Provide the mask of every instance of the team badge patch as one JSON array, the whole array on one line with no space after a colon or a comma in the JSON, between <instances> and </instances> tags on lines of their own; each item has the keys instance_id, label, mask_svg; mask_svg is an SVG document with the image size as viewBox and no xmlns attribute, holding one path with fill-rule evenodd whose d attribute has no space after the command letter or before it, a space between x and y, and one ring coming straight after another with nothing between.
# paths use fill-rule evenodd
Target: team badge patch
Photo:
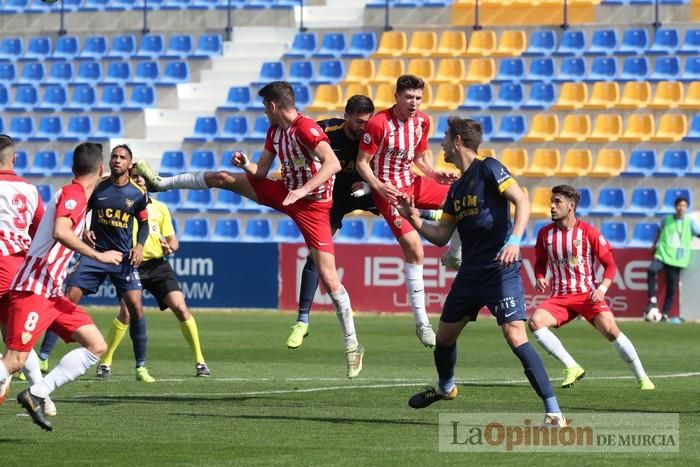
<instances>
[{"instance_id":1,"label":"team badge patch","mask_svg":"<svg viewBox=\"0 0 700 467\"><path fill-rule=\"evenodd\" d=\"M310 133L315 136L317 137L321 135L320 134L315 128L310 128Z\"/></svg>"},{"instance_id":2,"label":"team badge patch","mask_svg":"<svg viewBox=\"0 0 700 467\"><path fill-rule=\"evenodd\" d=\"M70 199L65 201L64 206L66 209L71 210L75 209L77 205L77 201L72 199Z\"/></svg>"},{"instance_id":3,"label":"team badge patch","mask_svg":"<svg viewBox=\"0 0 700 467\"><path fill-rule=\"evenodd\" d=\"M126 199L125 202L127 207L130 208L134 205L135 201L135 200Z\"/></svg>"},{"instance_id":4,"label":"team badge patch","mask_svg":"<svg viewBox=\"0 0 700 467\"><path fill-rule=\"evenodd\" d=\"M599 238L599 242L601 246L605 246L607 245L607 241L603 235L600 235Z\"/></svg>"},{"instance_id":5,"label":"team badge patch","mask_svg":"<svg viewBox=\"0 0 700 467\"><path fill-rule=\"evenodd\" d=\"M363 142L366 144L370 144L371 140L371 135L370 137L369 133L365 133L363 136Z\"/></svg>"},{"instance_id":6,"label":"team badge patch","mask_svg":"<svg viewBox=\"0 0 700 467\"><path fill-rule=\"evenodd\" d=\"M28 332L24 331L26 332L22 332L21 337L22 344L26 344L30 341L32 337L32 333Z\"/></svg>"},{"instance_id":7,"label":"team badge patch","mask_svg":"<svg viewBox=\"0 0 700 467\"><path fill-rule=\"evenodd\" d=\"M573 243L575 247L580 247L582 242L580 241L582 240L576 239Z\"/></svg>"}]
</instances>

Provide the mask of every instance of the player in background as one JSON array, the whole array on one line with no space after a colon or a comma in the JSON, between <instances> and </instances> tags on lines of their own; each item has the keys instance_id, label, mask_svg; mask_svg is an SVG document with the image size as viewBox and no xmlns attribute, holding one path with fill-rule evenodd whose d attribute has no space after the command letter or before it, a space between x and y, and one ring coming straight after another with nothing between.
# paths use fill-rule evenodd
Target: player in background
<instances>
[{"instance_id":1,"label":"player in background","mask_svg":"<svg viewBox=\"0 0 700 467\"><path fill-rule=\"evenodd\" d=\"M180 246L173 227L170 211L165 204L149 197L147 209L148 211L149 235L143 249L143 260L138 269L143 289L153 294L161 311L170 308L180 323L180 329L192 352L195 365L195 376L200 377L210 377L210 371L203 357L196 320L189 311L175 273L165 256L171 256ZM108 348L98 364L97 376L105 378L111 376L111 367L114 353L124 337L131 319L126 305L122 299L118 317L114 319L107 337ZM146 189L145 180L132 169L130 175L133 181L142 188ZM134 231L134 243L136 243L136 231Z\"/></svg>"},{"instance_id":2,"label":"player in background","mask_svg":"<svg viewBox=\"0 0 700 467\"><path fill-rule=\"evenodd\" d=\"M543 400L545 408L545 425L562 425L566 423L563 417L543 363L533 346L529 343L525 326L526 314L521 273L520 242L529 218L530 206L527 197L506 168L495 158L478 156L477 151L482 139L482 130L480 122L450 116L442 145L447 163L454 163L463 175L451 187L443 208L443 215L438 225L425 223L419 216L409 193L398 195L398 210L425 239L439 246L446 244L457 228L462 241L462 263L444 305L437 334L434 359L438 375L438 384L409 398L409 406L417 409L424 408L437 401L455 399L458 393L453 376L457 357L456 341L467 322L476 320L479 310L485 306L495 315L506 341L523 366L525 374L536 393ZM514 224L510 218L510 202L515 205Z\"/></svg>"},{"instance_id":3,"label":"player in background","mask_svg":"<svg viewBox=\"0 0 700 467\"><path fill-rule=\"evenodd\" d=\"M234 165L243 169L244 173L218 172L185 173L171 177L161 177L143 160L138 161L137 170L145 179L151 191L165 191L175 189L199 189L218 188L232 191L261 204L269 206L290 216L299 228L310 251L324 287L331 297L343 333L347 366L347 376L352 379L359 374L362 368L364 350L357 340L349 295L338 278L329 216L331 208L334 177L341 167L325 133L313 120L297 112L293 89L288 82L277 81L266 84L257 94L262 97L265 111L270 123L264 148L258 163L249 161L247 155L237 151L231 160ZM275 156L280 157L282 180L273 180L266 178Z\"/></svg>"},{"instance_id":4,"label":"player in background","mask_svg":"<svg viewBox=\"0 0 700 467\"><path fill-rule=\"evenodd\" d=\"M457 178L452 174L434 170L428 148L428 138L430 131L429 116L419 110L425 82L415 75L402 75L397 80L394 106L376 113L368 122L360 144L356 167L357 171L370 186L375 204L388 223L398 241L406 259L405 270L406 286L410 304L416 323L416 334L421 343L428 347L435 347L435 335L428 318L425 303L423 272L424 250L420 237L410 223L402 219L393 205L401 194L413 198L416 207L426 209L441 209L450 185ZM424 175L416 176L412 169L413 163Z\"/></svg>"},{"instance_id":5,"label":"player in background","mask_svg":"<svg viewBox=\"0 0 700 467\"><path fill-rule=\"evenodd\" d=\"M122 253L114 250L96 251L80 239L85 226L85 217L88 207L88 200L103 176L102 145L90 143L84 143L75 148L72 170L75 177L72 182L62 187L48 206L25 258L14 279L10 289L6 343L7 351L0 363L0 384L7 380L9 375L21 368L38 338L50 328L67 342L76 341L82 346L64 355L58 365L39 382L19 393L17 399L29 414L35 423L47 431L53 429L45 414L45 401L54 390L84 374L90 366L96 364L106 347L103 337L89 315L82 309L67 299L62 292L69 262L75 251L86 258L117 266L122 262Z\"/></svg>"},{"instance_id":6,"label":"player in background","mask_svg":"<svg viewBox=\"0 0 700 467\"><path fill-rule=\"evenodd\" d=\"M565 366L562 387L568 388L585 375L585 371L565 349L561 342L548 328L552 326L559 328L580 315L596 328L616 349L621 357L630 367L643 390L653 390L654 385L645 372L633 344L618 328L612 312L604 299L617 271L610 244L598 230L576 217L576 208L581 197L576 189L568 185L559 185L552 188L551 205L551 217L553 222L539 230L535 246L536 256L535 270L537 291L544 292L551 286L551 296L539 305L528 321L529 327L542 347ZM598 285L594 276L596 261L604 267L603 281ZM551 281L546 280L547 271L551 272Z\"/></svg>"}]
</instances>

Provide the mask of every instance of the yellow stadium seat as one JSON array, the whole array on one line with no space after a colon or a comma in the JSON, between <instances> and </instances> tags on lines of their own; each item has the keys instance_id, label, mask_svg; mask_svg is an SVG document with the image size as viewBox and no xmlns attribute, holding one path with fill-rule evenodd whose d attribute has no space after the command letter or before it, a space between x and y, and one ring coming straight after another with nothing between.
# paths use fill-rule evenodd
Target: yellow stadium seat
<instances>
[{"instance_id":1,"label":"yellow stadium seat","mask_svg":"<svg viewBox=\"0 0 700 467\"><path fill-rule=\"evenodd\" d=\"M618 141L623 142L638 143L647 141L654 135L655 129L655 124L653 115L649 114L631 114L627 121L627 126L623 134Z\"/></svg>"},{"instance_id":2,"label":"yellow stadium seat","mask_svg":"<svg viewBox=\"0 0 700 467\"><path fill-rule=\"evenodd\" d=\"M532 118L529 133L520 140L523 142L548 142L553 141L554 137L559 133L559 123L557 115L553 114L537 114Z\"/></svg>"},{"instance_id":3,"label":"yellow stadium seat","mask_svg":"<svg viewBox=\"0 0 700 467\"><path fill-rule=\"evenodd\" d=\"M617 177L625 169L625 155L623 149L610 149L607 148L599 150L595 164L592 170L586 176L591 177L606 178L613 177Z\"/></svg>"},{"instance_id":4,"label":"yellow stadium seat","mask_svg":"<svg viewBox=\"0 0 700 467\"><path fill-rule=\"evenodd\" d=\"M625 84L622 96L620 100L615 107L619 109L638 109L645 108L648 104L651 98L651 86L649 82L641 81L643 82L629 82Z\"/></svg>"},{"instance_id":5,"label":"yellow stadium seat","mask_svg":"<svg viewBox=\"0 0 700 467\"><path fill-rule=\"evenodd\" d=\"M467 49L462 56L469 57L486 57L492 54L496 47L496 33L491 30L478 30L473 32L469 38Z\"/></svg>"},{"instance_id":6,"label":"yellow stadium seat","mask_svg":"<svg viewBox=\"0 0 700 467\"><path fill-rule=\"evenodd\" d=\"M573 177L586 176L592 167L592 154L590 150L586 149L569 149L565 154L561 169L556 174L556 176L565 177Z\"/></svg>"},{"instance_id":7,"label":"yellow stadium seat","mask_svg":"<svg viewBox=\"0 0 700 467\"><path fill-rule=\"evenodd\" d=\"M375 107L377 111L392 107L395 103L395 84L384 83L377 86L375 92L375 94L373 99Z\"/></svg>"},{"instance_id":8,"label":"yellow stadium seat","mask_svg":"<svg viewBox=\"0 0 700 467\"><path fill-rule=\"evenodd\" d=\"M584 141L590 132L591 128L591 123L589 115L583 114L569 114L564 118L561 131L558 136L554 138L555 141L560 142L580 142Z\"/></svg>"},{"instance_id":9,"label":"yellow stadium seat","mask_svg":"<svg viewBox=\"0 0 700 467\"><path fill-rule=\"evenodd\" d=\"M592 87L590 98L586 104L584 104L584 108L600 110L613 108L619 100L620 96L620 89L617 82L595 82Z\"/></svg>"},{"instance_id":10,"label":"yellow stadium seat","mask_svg":"<svg viewBox=\"0 0 700 467\"><path fill-rule=\"evenodd\" d=\"M434 31L417 31L412 34L410 43L406 51L401 56L412 58L410 57L427 57L432 56L437 47L438 42L437 35Z\"/></svg>"},{"instance_id":11,"label":"yellow stadium seat","mask_svg":"<svg viewBox=\"0 0 700 467\"><path fill-rule=\"evenodd\" d=\"M492 55L495 57L513 57L522 55L522 54L527 47L527 40L525 31L520 30L518 31L506 31L502 33L500 40L496 49Z\"/></svg>"},{"instance_id":12,"label":"yellow stadium seat","mask_svg":"<svg viewBox=\"0 0 700 467\"><path fill-rule=\"evenodd\" d=\"M587 142L601 143L614 142L621 136L623 128L622 117L618 114L601 114L596 117L592 131L586 139Z\"/></svg>"},{"instance_id":13,"label":"yellow stadium seat","mask_svg":"<svg viewBox=\"0 0 700 467\"><path fill-rule=\"evenodd\" d=\"M529 162L528 153L526 149L518 148L505 148L501 154L501 163L508 168L512 175L517 176L522 175L527 169Z\"/></svg>"},{"instance_id":14,"label":"yellow stadium seat","mask_svg":"<svg viewBox=\"0 0 700 467\"><path fill-rule=\"evenodd\" d=\"M305 112L328 112L333 111L338 108L343 107L341 87L338 85L323 84L321 85L317 86L313 101L310 105L305 108Z\"/></svg>"},{"instance_id":15,"label":"yellow stadium seat","mask_svg":"<svg viewBox=\"0 0 700 467\"><path fill-rule=\"evenodd\" d=\"M375 76L371 81L372 84L390 84L395 85L396 79L401 75L405 73L405 68L403 60L399 59L381 59L379 62Z\"/></svg>"},{"instance_id":16,"label":"yellow stadium seat","mask_svg":"<svg viewBox=\"0 0 700 467\"><path fill-rule=\"evenodd\" d=\"M353 59L350 63L345 79L343 80L343 84L356 83L365 84L369 84L374 77L375 71L374 61L370 59Z\"/></svg>"},{"instance_id":17,"label":"yellow stadium seat","mask_svg":"<svg viewBox=\"0 0 700 467\"><path fill-rule=\"evenodd\" d=\"M435 95L432 101L429 105L422 105L426 110L439 111L444 111L455 110L464 100L464 90L463 85L443 83L438 85L437 84ZM426 89L432 86L426 85Z\"/></svg>"},{"instance_id":18,"label":"yellow stadium seat","mask_svg":"<svg viewBox=\"0 0 700 467\"><path fill-rule=\"evenodd\" d=\"M538 186L539 187L535 187L533 195L531 197L531 218L551 218L551 188Z\"/></svg>"},{"instance_id":19,"label":"yellow stadium seat","mask_svg":"<svg viewBox=\"0 0 700 467\"><path fill-rule=\"evenodd\" d=\"M371 97L371 89L368 84L350 83L345 87L344 96L344 101L342 102L346 102L349 98L355 95L361 95Z\"/></svg>"},{"instance_id":20,"label":"yellow stadium seat","mask_svg":"<svg viewBox=\"0 0 700 467\"><path fill-rule=\"evenodd\" d=\"M426 83L423 90L421 104L421 109L428 109L432 106L433 100L433 95L432 88L430 84Z\"/></svg>"},{"instance_id":21,"label":"yellow stadium seat","mask_svg":"<svg viewBox=\"0 0 700 467\"><path fill-rule=\"evenodd\" d=\"M479 148L478 150L478 154L479 156L490 157L496 157L496 150L493 148Z\"/></svg>"},{"instance_id":22,"label":"yellow stadium seat","mask_svg":"<svg viewBox=\"0 0 700 467\"><path fill-rule=\"evenodd\" d=\"M674 109L678 107L683 100L684 94L683 84L681 82L669 81L664 81L657 83L655 93L653 100L649 103L648 108L662 110Z\"/></svg>"},{"instance_id":23,"label":"yellow stadium seat","mask_svg":"<svg viewBox=\"0 0 700 467\"><path fill-rule=\"evenodd\" d=\"M535 150L530 168L524 172L523 176L530 177L552 177L559 169L561 160L559 149L539 148Z\"/></svg>"},{"instance_id":24,"label":"yellow stadium seat","mask_svg":"<svg viewBox=\"0 0 700 467\"><path fill-rule=\"evenodd\" d=\"M469 61L467 72L462 81L463 84L477 84L475 83L484 84L490 82L495 78L496 72L496 68L495 61L490 58L483 58L481 59L473 59Z\"/></svg>"},{"instance_id":25,"label":"yellow stadium seat","mask_svg":"<svg viewBox=\"0 0 700 467\"><path fill-rule=\"evenodd\" d=\"M441 60L440 59L436 75L432 81L436 84L445 83L460 84L466 72L463 59L446 58Z\"/></svg>"},{"instance_id":26,"label":"yellow stadium seat","mask_svg":"<svg viewBox=\"0 0 700 467\"><path fill-rule=\"evenodd\" d=\"M434 65L432 59L424 59L420 58L418 59L413 59L408 62L407 73L415 75L420 77L428 82L433 83L434 79L435 71Z\"/></svg>"},{"instance_id":27,"label":"yellow stadium seat","mask_svg":"<svg viewBox=\"0 0 700 467\"><path fill-rule=\"evenodd\" d=\"M651 138L651 142L676 142L681 141L688 131L688 122L685 114L667 113L662 116L660 120L658 130L655 136Z\"/></svg>"},{"instance_id":28,"label":"yellow stadium seat","mask_svg":"<svg viewBox=\"0 0 700 467\"><path fill-rule=\"evenodd\" d=\"M560 86L560 90L558 100L552 107L553 110L573 110L582 108L586 102L588 97L587 94L588 91L585 83L565 82Z\"/></svg>"},{"instance_id":29,"label":"yellow stadium seat","mask_svg":"<svg viewBox=\"0 0 700 467\"><path fill-rule=\"evenodd\" d=\"M458 170L454 164L448 163L444 160L444 151L441 149L436 157L433 158L434 164L435 169L437 170L451 172L458 172ZM432 154L432 151L429 150L429 154Z\"/></svg>"},{"instance_id":30,"label":"yellow stadium seat","mask_svg":"<svg viewBox=\"0 0 700 467\"><path fill-rule=\"evenodd\" d=\"M436 49L432 56L440 58L459 57L466 51L467 43L467 38L464 31L444 31L441 35Z\"/></svg>"},{"instance_id":31,"label":"yellow stadium seat","mask_svg":"<svg viewBox=\"0 0 700 467\"><path fill-rule=\"evenodd\" d=\"M382 35L377 51L372 55L376 58L385 58L398 57L402 56L406 49L408 41L405 33L400 31L385 31Z\"/></svg>"},{"instance_id":32,"label":"yellow stadium seat","mask_svg":"<svg viewBox=\"0 0 700 467\"><path fill-rule=\"evenodd\" d=\"M686 110L700 110L700 81L696 81L689 84L687 92L683 101L679 107Z\"/></svg>"}]
</instances>

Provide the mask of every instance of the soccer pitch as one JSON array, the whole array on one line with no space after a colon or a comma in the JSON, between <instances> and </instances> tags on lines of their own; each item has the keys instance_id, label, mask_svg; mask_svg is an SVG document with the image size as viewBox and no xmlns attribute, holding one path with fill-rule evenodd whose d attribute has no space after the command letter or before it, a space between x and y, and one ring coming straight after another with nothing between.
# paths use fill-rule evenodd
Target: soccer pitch
<instances>
[{"instance_id":1,"label":"soccer pitch","mask_svg":"<svg viewBox=\"0 0 700 467\"><path fill-rule=\"evenodd\" d=\"M491 413L541 412L541 403L525 380L519 361L509 350L493 318L468 325L460 340L457 374L460 396L454 401L438 403L420 412L407 407L408 397L435 379L432 352L417 343L412 316L355 315L358 334L366 349L365 368L358 379L347 381L341 335L334 314L320 313L311 316L310 335L299 350L288 350L285 343L294 315L269 312L196 313L205 357L213 377L196 379L190 353L171 312L147 312L149 339L148 369L158 381L153 384L135 382L130 339L126 338L116 354L110 381L95 380L93 367L87 375L53 394L59 415L52 419L54 432L43 432L25 416L13 397L27 385L13 380L12 396L2 409L2 465L375 465L538 465L700 465L700 415L698 404L700 325L690 323L678 326L623 321L619 326L632 339L657 390L641 392L614 348L587 324L578 320L557 332L574 357L587 369L587 377L570 390L557 389L562 368L533 342L544 359L564 412L680 413L680 452L671 454L549 453L446 453L438 451L438 413ZM91 310L99 327L106 331L117 310ZM50 361L53 365L69 347L60 343Z\"/></svg>"}]
</instances>

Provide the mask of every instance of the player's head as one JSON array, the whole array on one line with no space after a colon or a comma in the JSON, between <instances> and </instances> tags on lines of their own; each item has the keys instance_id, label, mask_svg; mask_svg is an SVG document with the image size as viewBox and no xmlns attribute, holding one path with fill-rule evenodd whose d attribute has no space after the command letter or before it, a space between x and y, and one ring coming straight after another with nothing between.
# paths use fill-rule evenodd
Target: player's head
<instances>
[{"instance_id":1,"label":"player's head","mask_svg":"<svg viewBox=\"0 0 700 467\"><path fill-rule=\"evenodd\" d=\"M674 206L677 217L684 217L688 209L689 205L689 201L686 197L680 196L675 199Z\"/></svg>"},{"instance_id":2,"label":"player's head","mask_svg":"<svg viewBox=\"0 0 700 467\"><path fill-rule=\"evenodd\" d=\"M552 221L557 222L575 214L576 209L580 201L580 194L575 188L569 185L559 185L552 188L551 203L550 209Z\"/></svg>"},{"instance_id":3,"label":"player's head","mask_svg":"<svg viewBox=\"0 0 700 467\"><path fill-rule=\"evenodd\" d=\"M73 152L73 160L72 171L76 178L94 175L102 178L103 172L103 150L101 144L85 142L78 145Z\"/></svg>"},{"instance_id":4,"label":"player's head","mask_svg":"<svg viewBox=\"0 0 700 467\"><path fill-rule=\"evenodd\" d=\"M129 168L129 175L132 180L139 186L145 190L147 190L147 187L145 179L139 174L137 173L135 164L132 164Z\"/></svg>"},{"instance_id":5,"label":"player's head","mask_svg":"<svg viewBox=\"0 0 700 467\"><path fill-rule=\"evenodd\" d=\"M480 122L475 120L454 116L448 117L448 124L442 144L445 161L453 164L462 147L472 152L476 155L482 140L483 132Z\"/></svg>"},{"instance_id":6,"label":"player's head","mask_svg":"<svg viewBox=\"0 0 700 467\"><path fill-rule=\"evenodd\" d=\"M408 118L413 117L418 110L422 100L425 83L420 77L409 74L404 74L397 78L395 95L396 103L396 109L399 117Z\"/></svg>"},{"instance_id":7,"label":"player's head","mask_svg":"<svg viewBox=\"0 0 700 467\"><path fill-rule=\"evenodd\" d=\"M133 153L129 146L125 144L120 144L113 148L110 155L110 165L111 175L120 176L128 173L130 167L131 167L133 159Z\"/></svg>"},{"instance_id":8,"label":"player's head","mask_svg":"<svg viewBox=\"0 0 700 467\"><path fill-rule=\"evenodd\" d=\"M295 95L292 87L288 82L282 81L272 81L258 91L258 95L263 99L264 111L272 125L280 123L280 114L286 111L294 110L296 105L295 100Z\"/></svg>"},{"instance_id":9,"label":"player's head","mask_svg":"<svg viewBox=\"0 0 700 467\"><path fill-rule=\"evenodd\" d=\"M373 114L375 110L374 104L369 97L361 95L353 95L348 100L345 107L344 120L345 118L345 126L348 136L355 140L359 140L363 133L366 125L369 119Z\"/></svg>"},{"instance_id":10,"label":"player's head","mask_svg":"<svg viewBox=\"0 0 700 467\"><path fill-rule=\"evenodd\" d=\"M14 142L12 138L8 135L4 134L0 134L0 168L7 170L11 170L14 166L15 160L16 158Z\"/></svg>"}]
</instances>

